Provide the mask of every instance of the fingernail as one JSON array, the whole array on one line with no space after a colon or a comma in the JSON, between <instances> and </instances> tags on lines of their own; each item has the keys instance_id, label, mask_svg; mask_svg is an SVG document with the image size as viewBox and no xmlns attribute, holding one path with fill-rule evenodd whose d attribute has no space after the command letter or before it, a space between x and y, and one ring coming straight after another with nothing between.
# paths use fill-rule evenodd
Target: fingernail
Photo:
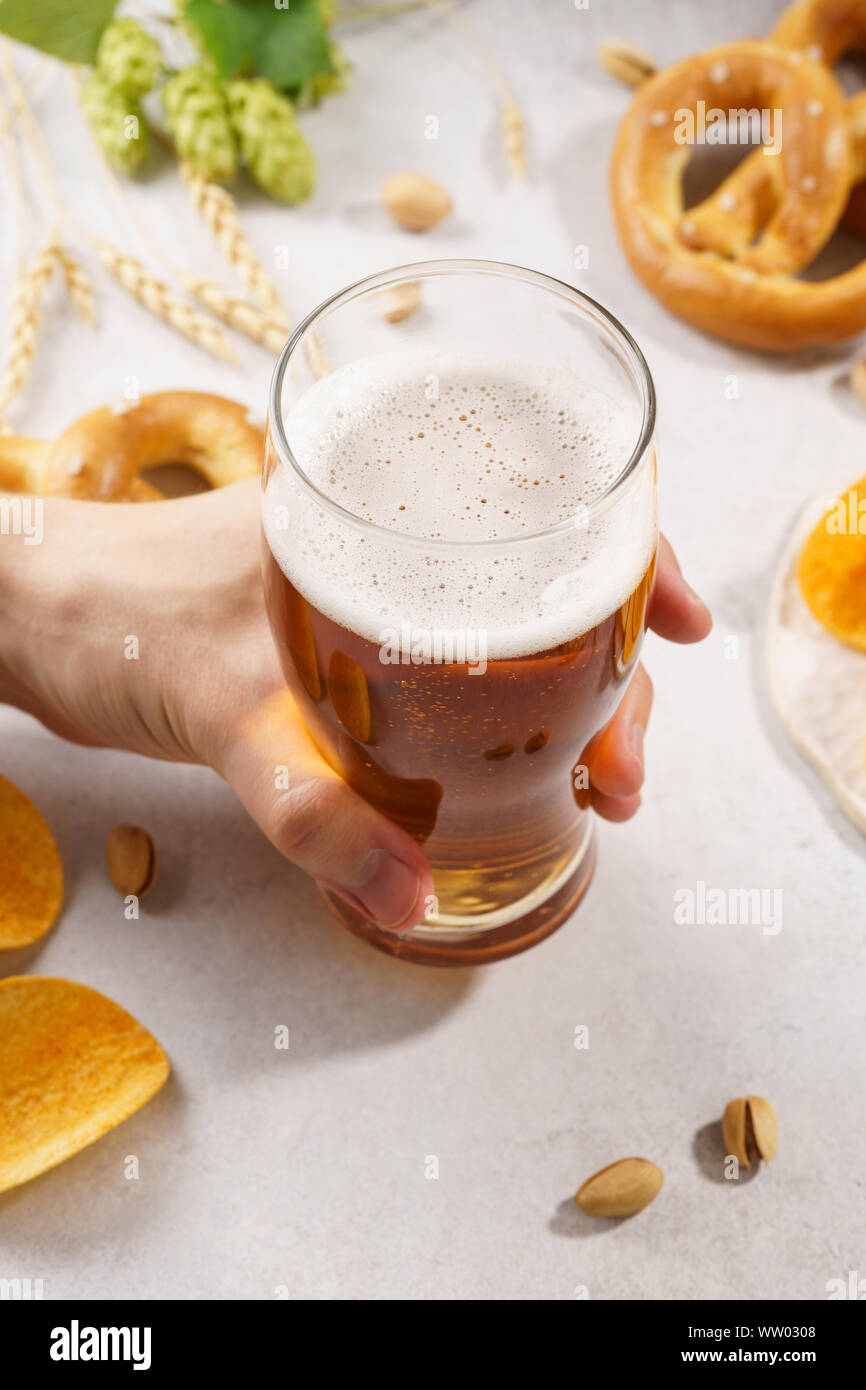
<instances>
[{"instance_id":1,"label":"fingernail","mask_svg":"<svg viewBox=\"0 0 866 1390\"><path fill-rule=\"evenodd\" d=\"M385 850L374 850L367 857L356 880L352 886L352 891L361 902L365 913L382 928L392 930L402 923L413 907L417 899L420 882L418 871Z\"/></svg>"},{"instance_id":2,"label":"fingernail","mask_svg":"<svg viewBox=\"0 0 866 1390\"><path fill-rule=\"evenodd\" d=\"M362 916L367 916L363 903L354 895L333 882L325 879L319 879L318 882L321 888L334 895Z\"/></svg>"},{"instance_id":3,"label":"fingernail","mask_svg":"<svg viewBox=\"0 0 866 1390\"><path fill-rule=\"evenodd\" d=\"M644 727L638 722L634 722L629 729L628 740L629 745L635 759L643 772Z\"/></svg>"}]
</instances>

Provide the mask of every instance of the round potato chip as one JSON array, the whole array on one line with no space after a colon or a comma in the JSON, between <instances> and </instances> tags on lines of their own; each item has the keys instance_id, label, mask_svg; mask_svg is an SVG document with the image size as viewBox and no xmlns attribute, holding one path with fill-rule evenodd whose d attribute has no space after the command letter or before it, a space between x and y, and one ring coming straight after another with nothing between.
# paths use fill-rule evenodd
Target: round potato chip
<instances>
[{"instance_id":1,"label":"round potato chip","mask_svg":"<svg viewBox=\"0 0 866 1390\"><path fill-rule=\"evenodd\" d=\"M828 631L841 641L860 650L866 650L866 476L852 485L847 494L833 501L806 541L800 555L797 572L802 594L811 612Z\"/></svg>"},{"instance_id":2,"label":"round potato chip","mask_svg":"<svg viewBox=\"0 0 866 1390\"><path fill-rule=\"evenodd\" d=\"M0 775L0 950L26 946L38 940L54 923L60 910L63 894L63 872L59 853L49 827L33 804L7 779Z\"/></svg>"},{"instance_id":3,"label":"round potato chip","mask_svg":"<svg viewBox=\"0 0 866 1390\"><path fill-rule=\"evenodd\" d=\"M153 1037L121 1007L88 986L62 979L46 977L11 977L0 981L0 1192L30 1180L89 1145L145 1104L163 1084L170 1070L167 1056Z\"/></svg>"}]
</instances>

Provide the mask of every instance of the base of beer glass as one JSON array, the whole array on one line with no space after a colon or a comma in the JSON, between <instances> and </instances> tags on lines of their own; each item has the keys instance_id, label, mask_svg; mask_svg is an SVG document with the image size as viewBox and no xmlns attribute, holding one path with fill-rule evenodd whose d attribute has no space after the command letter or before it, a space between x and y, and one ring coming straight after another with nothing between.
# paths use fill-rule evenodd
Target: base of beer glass
<instances>
[{"instance_id":1,"label":"base of beer glass","mask_svg":"<svg viewBox=\"0 0 866 1390\"><path fill-rule=\"evenodd\" d=\"M512 919L503 925L501 911L490 915L496 922L486 924L482 916L473 925L456 927L426 924L401 934L382 930L355 911L339 897L324 887L319 887L332 912L347 929L381 951L407 962L438 966L480 965L504 959L524 951L542 941L564 923L584 897L592 878L596 861L595 835L590 815L585 816L586 831L581 848L539 903L536 896L514 903Z\"/></svg>"}]
</instances>

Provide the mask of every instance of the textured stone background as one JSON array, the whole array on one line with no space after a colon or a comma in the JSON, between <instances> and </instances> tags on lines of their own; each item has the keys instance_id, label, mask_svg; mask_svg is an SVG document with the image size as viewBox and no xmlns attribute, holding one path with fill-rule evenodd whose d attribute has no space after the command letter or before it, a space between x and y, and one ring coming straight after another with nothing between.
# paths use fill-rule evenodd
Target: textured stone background
<instances>
[{"instance_id":1,"label":"textured stone background","mask_svg":"<svg viewBox=\"0 0 866 1390\"><path fill-rule=\"evenodd\" d=\"M774 563L802 499L828 481L863 472L866 419L842 387L848 350L792 361L762 360L704 338L662 311L632 278L613 231L605 184L613 128L629 97L593 60L600 39L629 36L665 60L770 26L776 3L603 3L474 1L465 8L508 73L527 113L531 177L523 189L507 185L490 85L458 38L429 13L344 28L340 37L357 70L350 93L304 118L322 169L317 197L297 213L255 202L245 220L264 258L280 243L292 249L280 282L298 314L349 280L389 264L442 254L515 260L578 283L620 315L644 348L659 387L663 523L717 616L715 634L698 650L646 645L656 689L644 810L627 827L601 826L597 880L578 917L538 950L483 972L436 973L392 962L349 938L329 917L309 880L277 857L213 773L65 746L22 715L1 710L2 770L34 798L54 828L68 872L68 909L49 941L2 968L71 976L108 992L152 1029L173 1058L173 1079L152 1104L89 1151L0 1201L1 1274L44 1278L47 1296L270 1299L282 1284L293 1298L570 1299L581 1285L595 1298L824 1298L826 1281L866 1267L864 1236L864 844L781 733L766 699L761 626ZM101 281L102 327L94 337L60 309L16 418L29 432L51 434L80 412L121 394L128 373L146 390L174 387L220 389L263 411L271 362L250 345L242 372L211 363ZM70 199L102 231L124 240L61 72L48 65L33 87ZM781 1150L771 1168L739 1186L718 1181L716 1122L727 1098L754 1090L771 1097L780 1116ZM660 1162L668 1180L656 1205L628 1223L590 1223L569 1200L579 1182L601 1165L634 1152ZM162 852L162 881L138 924L126 923L102 865L103 836L117 821L148 825ZM784 890L784 930L675 925L672 894L701 880L713 886ZM399 167L420 167L448 184L456 199L455 217L424 240L393 229L377 205L378 183ZM228 280L177 183L165 171L132 195L152 229L192 264ZM13 261L10 218L0 221L0 268L6 284ZM275 1025L291 1027L290 1052L273 1050ZM440 141L424 140L424 116L440 116ZM141 1181L123 1179L127 1154L139 1155ZM589 247L589 269L573 271L576 245ZM590 1027L590 1050L574 1049L576 1026ZM439 1157L439 1181L424 1179L425 1156ZM729 375L739 377L739 400L724 395Z\"/></svg>"}]
</instances>

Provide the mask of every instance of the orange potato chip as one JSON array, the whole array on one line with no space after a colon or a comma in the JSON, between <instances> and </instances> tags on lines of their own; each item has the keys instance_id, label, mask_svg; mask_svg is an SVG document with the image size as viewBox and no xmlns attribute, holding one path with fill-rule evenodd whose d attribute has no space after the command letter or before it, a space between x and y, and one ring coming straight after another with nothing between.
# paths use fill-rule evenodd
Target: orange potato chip
<instances>
[{"instance_id":1,"label":"orange potato chip","mask_svg":"<svg viewBox=\"0 0 866 1390\"><path fill-rule=\"evenodd\" d=\"M0 775L0 950L21 947L35 942L53 925L59 913L63 895L63 872L60 857L50 829L36 808L10 781Z\"/></svg>"},{"instance_id":2,"label":"orange potato chip","mask_svg":"<svg viewBox=\"0 0 866 1390\"><path fill-rule=\"evenodd\" d=\"M170 1070L167 1056L153 1037L122 1008L90 987L62 979L46 977L11 977L0 981L0 1192L19 1185L52 1168L102 1136L145 1104L163 1084Z\"/></svg>"},{"instance_id":3,"label":"orange potato chip","mask_svg":"<svg viewBox=\"0 0 866 1390\"><path fill-rule=\"evenodd\" d=\"M800 554L797 573L803 596L812 613L825 628L841 641L860 650L866 650L866 476L851 486L846 496L836 499L810 534Z\"/></svg>"}]
</instances>

